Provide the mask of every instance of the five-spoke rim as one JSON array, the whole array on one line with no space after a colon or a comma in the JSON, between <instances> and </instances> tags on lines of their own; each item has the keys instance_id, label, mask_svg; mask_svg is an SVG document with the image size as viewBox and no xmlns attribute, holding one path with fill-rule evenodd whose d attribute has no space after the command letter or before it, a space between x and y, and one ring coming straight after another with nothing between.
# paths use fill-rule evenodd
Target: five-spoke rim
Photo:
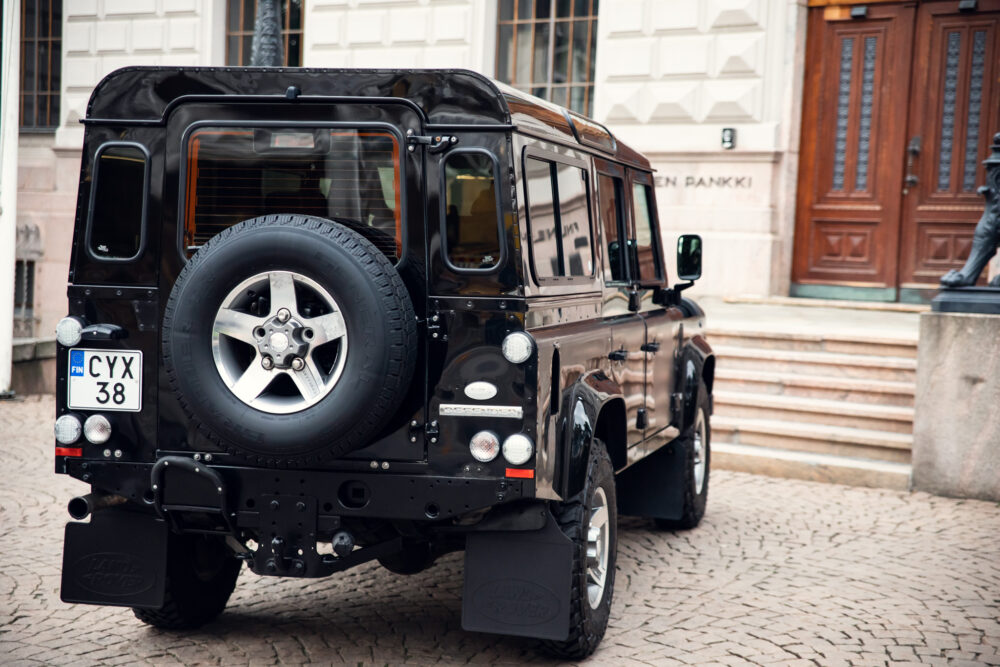
<instances>
[{"instance_id":1,"label":"five-spoke rim","mask_svg":"<svg viewBox=\"0 0 1000 667\"><path fill-rule=\"evenodd\" d=\"M605 589L608 569L610 537L609 512L607 498L603 488L597 487L593 496L589 525L587 535L587 590L590 607L595 609L600 605Z\"/></svg>"},{"instance_id":2,"label":"five-spoke rim","mask_svg":"<svg viewBox=\"0 0 1000 667\"><path fill-rule=\"evenodd\" d=\"M315 281L301 274L289 271L270 271L255 275L243 281L229 292L218 309L212 328L212 350L216 368L229 390L246 405L267 413L286 414L300 411L319 402L337 385L346 361L348 339L345 321L340 307L327 290Z\"/></svg>"},{"instance_id":3,"label":"five-spoke rim","mask_svg":"<svg viewBox=\"0 0 1000 667\"><path fill-rule=\"evenodd\" d=\"M703 410L698 408L694 432L694 453L693 468L695 488L696 495L700 495L703 489L706 466L705 446L706 424Z\"/></svg>"}]
</instances>

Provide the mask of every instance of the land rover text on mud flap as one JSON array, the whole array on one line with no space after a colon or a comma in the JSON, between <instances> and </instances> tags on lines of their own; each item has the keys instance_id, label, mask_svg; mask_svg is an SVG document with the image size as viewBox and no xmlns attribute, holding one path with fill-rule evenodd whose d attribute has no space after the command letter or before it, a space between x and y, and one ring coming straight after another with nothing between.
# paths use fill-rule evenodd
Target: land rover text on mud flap
<instances>
[{"instance_id":1,"label":"land rover text on mud flap","mask_svg":"<svg viewBox=\"0 0 1000 667\"><path fill-rule=\"evenodd\" d=\"M90 492L70 501L64 548L62 599L68 602L128 606L144 622L163 628L195 628L223 611L243 562L258 575L319 578L374 559L395 573L416 573L450 551L465 550L464 629L539 638L557 656L580 658L593 652L606 630L614 583L617 514L651 517L660 527L689 528L700 522L707 500L714 356L703 335L703 312L680 293L701 274L701 239L683 235L678 247L678 285L669 286L649 162L597 123L469 71L135 67L116 71L99 83L88 105L66 319L60 321L55 469L89 484Z\"/></svg>"}]
</instances>

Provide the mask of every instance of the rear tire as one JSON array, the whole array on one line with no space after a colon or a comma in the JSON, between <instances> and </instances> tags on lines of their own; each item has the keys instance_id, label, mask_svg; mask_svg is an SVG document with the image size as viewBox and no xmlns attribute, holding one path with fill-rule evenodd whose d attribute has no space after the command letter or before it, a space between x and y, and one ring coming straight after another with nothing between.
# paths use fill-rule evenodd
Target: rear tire
<instances>
[{"instance_id":1,"label":"rear tire","mask_svg":"<svg viewBox=\"0 0 1000 667\"><path fill-rule=\"evenodd\" d=\"M695 421L685 434L679 444L685 449L686 457L683 512L680 518L675 520L655 519L657 527L670 530L691 529L697 526L705 514L708 493L711 451L711 429L709 417L710 412L708 391L705 382L700 380L698 390L698 397L695 412Z\"/></svg>"},{"instance_id":2,"label":"rear tire","mask_svg":"<svg viewBox=\"0 0 1000 667\"><path fill-rule=\"evenodd\" d=\"M553 507L553 514L564 533L573 542L574 550L570 612L570 632L567 640L559 642L548 641L543 644L548 652L560 658L576 660L585 658L594 652L605 634L609 618L614 586L617 545L617 508L614 473L605 445L600 440L594 439L591 449L587 475L583 489L573 497ZM603 515L603 527L607 535L606 542L597 539L597 557L588 556L588 547L593 548L595 543L590 534L592 527L598 529ZM594 566L603 561L604 576L599 593L595 595ZM601 544L606 548L606 558L600 558Z\"/></svg>"},{"instance_id":3,"label":"rear tire","mask_svg":"<svg viewBox=\"0 0 1000 667\"><path fill-rule=\"evenodd\" d=\"M168 543L168 554L165 602L160 609L133 608L134 615L142 622L161 629L177 630L197 628L214 619L223 611L234 588L242 564L222 540L214 536L171 534Z\"/></svg>"}]
</instances>

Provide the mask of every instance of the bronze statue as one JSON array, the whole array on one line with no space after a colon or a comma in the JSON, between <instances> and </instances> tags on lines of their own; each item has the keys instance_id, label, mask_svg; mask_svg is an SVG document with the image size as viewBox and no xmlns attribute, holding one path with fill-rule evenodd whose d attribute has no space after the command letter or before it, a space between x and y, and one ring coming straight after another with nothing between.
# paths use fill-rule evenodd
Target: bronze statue
<instances>
[{"instance_id":1,"label":"bronze statue","mask_svg":"<svg viewBox=\"0 0 1000 667\"><path fill-rule=\"evenodd\" d=\"M972 248L967 261L962 269L950 271L940 279L942 288L974 287L982 270L997 251L997 247L1000 243L1000 133L994 134L991 156L984 161L986 168L986 184L978 189L978 193L984 196L986 203L983 214L975 229ZM990 282L990 287L1000 287L1000 274Z\"/></svg>"}]
</instances>

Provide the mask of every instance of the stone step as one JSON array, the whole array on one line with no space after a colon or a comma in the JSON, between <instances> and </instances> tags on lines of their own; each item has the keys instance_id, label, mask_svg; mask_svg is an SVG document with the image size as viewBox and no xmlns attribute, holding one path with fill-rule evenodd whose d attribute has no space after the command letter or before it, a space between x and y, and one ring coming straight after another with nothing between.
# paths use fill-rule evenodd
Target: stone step
<instances>
[{"instance_id":1,"label":"stone step","mask_svg":"<svg viewBox=\"0 0 1000 667\"><path fill-rule=\"evenodd\" d=\"M791 422L769 419L735 417L718 414L712 416L711 423L713 438L734 444L768 447L835 456L843 456L901 463L909 463L913 435L875 430L822 424Z\"/></svg>"},{"instance_id":2,"label":"stone step","mask_svg":"<svg viewBox=\"0 0 1000 667\"><path fill-rule=\"evenodd\" d=\"M797 422L908 434L913 432L913 408L789 396L782 396L713 390L716 415L733 418L772 419L790 422Z\"/></svg>"},{"instance_id":3,"label":"stone step","mask_svg":"<svg viewBox=\"0 0 1000 667\"><path fill-rule=\"evenodd\" d=\"M718 368L745 370L754 370L847 378L860 378L915 383L916 360L909 358L824 352L755 348L724 345L716 345L712 344L718 359Z\"/></svg>"},{"instance_id":4,"label":"stone step","mask_svg":"<svg viewBox=\"0 0 1000 667\"><path fill-rule=\"evenodd\" d=\"M843 378L802 374L795 372L774 372L726 368L724 364L716 370L714 385L715 391L736 391L759 394L790 396L840 401L859 402L878 405L913 407L915 388L912 383L854 378Z\"/></svg>"},{"instance_id":5,"label":"stone step","mask_svg":"<svg viewBox=\"0 0 1000 667\"><path fill-rule=\"evenodd\" d=\"M761 331L749 329L715 328L709 327L707 331L708 338L712 345L838 353L896 357L916 359L917 353L917 339L867 338L846 335Z\"/></svg>"},{"instance_id":6,"label":"stone step","mask_svg":"<svg viewBox=\"0 0 1000 667\"><path fill-rule=\"evenodd\" d=\"M741 471L775 477L799 479L848 485L853 486L907 490L910 484L911 468L910 464L881 461L858 457L849 457L797 451L772 447L738 444L719 441L712 441L710 467L717 469Z\"/></svg>"}]
</instances>

